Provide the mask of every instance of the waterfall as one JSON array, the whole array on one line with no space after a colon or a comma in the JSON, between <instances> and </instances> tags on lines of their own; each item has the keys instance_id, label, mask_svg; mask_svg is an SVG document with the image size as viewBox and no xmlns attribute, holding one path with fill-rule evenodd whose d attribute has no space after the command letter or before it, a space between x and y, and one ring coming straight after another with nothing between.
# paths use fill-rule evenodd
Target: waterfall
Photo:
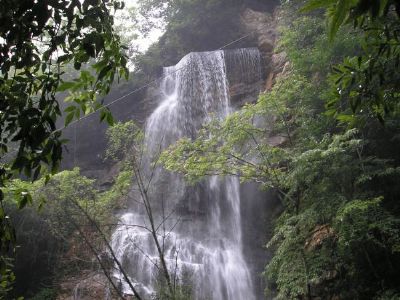
<instances>
[{"instance_id":1,"label":"waterfall","mask_svg":"<svg viewBox=\"0 0 400 300\"><path fill-rule=\"evenodd\" d=\"M163 79L159 88L161 101L146 123L144 140L146 152L140 166L144 178L151 179L148 192L160 241L172 279L182 285L186 284L192 288L192 294L194 299L242 299L251 300L256 298L253 281L254 276L251 272L243 253L240 186L238 178L232 177L221 178L214 176L204 180L196 186L187 186L179 175L169 173L160 168L153 169L151 161L156 158L161 150L183 137L195 138L197 131L214 117L223 119L233 110L230 101L226 62L226 53L222 51L189 53L177 65L165 68ZM157 291L157 279L160 273L158 252L151 234L146 228L150 225L136 190L131 191L131 207L120 218L120 222L112 236L111 245L132 282L139 291L149 297ZM229 50L230 61L237 63L246 82L251 81L251 76L260 81L260 57L257 49ZM132 294L119 271L115 271L114 276L126 294Z\"/></svg>"}]
</instances>

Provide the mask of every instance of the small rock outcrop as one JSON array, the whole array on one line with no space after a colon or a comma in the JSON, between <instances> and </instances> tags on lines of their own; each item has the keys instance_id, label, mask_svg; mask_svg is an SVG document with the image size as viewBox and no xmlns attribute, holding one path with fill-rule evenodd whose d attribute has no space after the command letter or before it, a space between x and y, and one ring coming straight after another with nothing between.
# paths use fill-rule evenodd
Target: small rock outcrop
<instances>
[{"instance_id":1,"label":"small rock outcrop","mask_svg":"<svg viewBox=\"0 0 400 300\"><path fill-rule=\"evenodd\" d=\"M270 59L274 49L277 36L276 25L274 15L268 14L270 13L258 12L247 8L242 14L241 21L246 31L247 31L253 34L257 41L258 47L260 51L264 57Z\"/></svg>"},{"instance_id":2,"label":"small rock outcrop","mask_svg":"<svg viewBox=\"0 0 400 300\"><path fill-rule=\"evenodd\" d=\"M248 8L242 13L241 20L242 26L246 32L253 35L257 43L257 46L261 53L263 62L263 76L265 81L264 86L264 90L267 91L271 90L278 77L286 73L289 69L290 65L287 56L285 52L276 52L276 46L279 36L277 28L277 24L279 17L279 9L276 9L274 13L270 14L270 13L255 11Z\"/></svg>"},{"instance_id":3,"label":"small rock outcrop","mask_svg":"<svg viewBox=\"0 0 400 300\"><path fill-rule=\"evenodd\" d=\"M77 299L82 300L105 299L118 299L112 296L106 276L102 273L83 272L81 275L75 278L70 278L70 280L63 282L60 286L60 292L56 300L73 300ZM71 290L73 292L71 295Z\"/></svg>"},{"instance_id":4,"label":"small rock outcrop","mask_svg":"<svg viewBox=\"0 0 400 300\"><path fill-rule=\"evenodd\" d=\"M311 234L311 236L307 240L304 246L305 250L307 251L311 251L316 249L317 248L321 247L321 246L325 240L330 239L336 239L336 235L332 227L327 224L323 225L319 225L315 228Z\"/></svg>"}]
</instances>

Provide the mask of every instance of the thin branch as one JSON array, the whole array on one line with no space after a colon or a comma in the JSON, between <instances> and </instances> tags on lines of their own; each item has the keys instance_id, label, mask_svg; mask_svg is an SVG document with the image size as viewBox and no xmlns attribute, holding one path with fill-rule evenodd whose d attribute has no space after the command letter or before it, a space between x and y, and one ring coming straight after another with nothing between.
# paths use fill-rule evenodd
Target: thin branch
<instances>
[{"instance_id":1,"label":"thin branch","mask_svg":"<svg viewBox=\"0 0 400 300\"><path fill-rule=\"evenodd\" d=\"M91 251L95 256L103 272L114 289L118 294L118 295L121 299L125 299L121 292L115 284L108 272L107 268L103 263L100 258L97 251L94 247L90 242L79 226L74 222L73 218L70 218L70 221L82 237L90 249Z\"/></svg>"},{"instance_id":2,"label":"thin branch","mask_svg":"<svg viewBox=\"0 0 400 300\"><path fill-rule=\"evenodd\" d=\"M106 237L98 225L88 214L76 201L72 200L71 200L74 205L81 211L82 211L85 216L94 227L101 236L107 248L110 252L114 261L117 265L125 280L138 300L142 300L142 298L134 287L128 276L124 270L121 264L115 254Z\"/></svg>"}]
</instances>

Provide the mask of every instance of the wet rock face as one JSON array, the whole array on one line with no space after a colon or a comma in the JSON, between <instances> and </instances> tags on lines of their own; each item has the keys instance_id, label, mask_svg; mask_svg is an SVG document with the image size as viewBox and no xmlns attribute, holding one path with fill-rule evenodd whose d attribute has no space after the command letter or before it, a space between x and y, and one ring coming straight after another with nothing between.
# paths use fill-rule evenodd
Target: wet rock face
<instances>
[{"instance_id":1,"label":"wet rock face","mask_svg":"<svg viewBox=\"0 0 400 300\"><path fill-rule=\"evenodd\" d=\"M267 12L256 11L248 8L241 14L241 21L244 31L253 35L257 43L257 46L261 54L262 64L262 73L264 82L262 91L270 91L278 77L283 75L290 70L290 65L287 56L285 52L276 52L275 46L279 37L277 26L277 21L279 18L279 9L277 9L271 14ZM248 87L242 87L243 95ZM240 87L235 87L235 93L239 88Z\"/></svg>"},{"instance_id":2,"label":"wet rock face","mask_svg":"<svg viewBox=\"0 0 400 300\"><path fill-rule=\"evenodd\" d=\"M275 44L277 37L276 24L274 15L272 14L252 10L248 8L242 13L241 20L244 30L254 35L254 36L257 41L257 45L260 51L265 62L266 71L268 72L269 66L271 61L271 57L274 50Z\"/></svg>"},{"instance_id":3,"label":"wet rock face","mask_svg":"<svg viewBox=\"0 0 400 300\"><path fill-rule=\"evenodd\" d=\"M228 84L230 103L237 109L244 105L246 103L251 103L256 101L263 85L263 63L261 54L257 48L246 49L228 50L224 51L225 57L225 61Z\"/></svg>"}]
</instances>

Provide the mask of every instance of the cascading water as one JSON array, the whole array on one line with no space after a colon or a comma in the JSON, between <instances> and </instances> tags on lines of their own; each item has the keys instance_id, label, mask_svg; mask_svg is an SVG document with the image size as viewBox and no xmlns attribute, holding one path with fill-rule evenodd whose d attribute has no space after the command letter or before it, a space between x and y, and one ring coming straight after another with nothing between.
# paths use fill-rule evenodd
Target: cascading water
<instances>
[{"instance_id":1,"label":"cascading water","mask_svg":"<svg viewBox=\"0 0 400 300\"><path fill-rule=\"evenodd\" d=\"M151 180L148 193L151 204L158 235L172 280L179 278L180 284L188 283L192 288L194 299L242 299L251 300L256 298L254 290L253 277L247 264L243 252L240 188L238 179L233 177L220 178L215 176L205 180L196 186L187 186L180 176L166 172L160 168L153 169L151 162L167 146L183 137L194 138L201 126L215 117L222 119L232 111L230 101L224 51L191 53L184 57L176 66L165 68L160 90L162 101L147 121L145 132L145 144L146 154L140 166L143 177ZM157 290L157 279L160 273L158 253L151 232L147 229L150 223L136 190L131 191L132 204L128 211L121 216L119 225L112 237L112 247L126 272L137 289L148 297ZM256 80L260 79L260 58L258 49L251 49L230 50L230 56L236 61L246 81L251 81L251 75ZM121 285L125 293L132 293L121 275L117 270L114 275Z\"/></svg>"}]
</instances>

